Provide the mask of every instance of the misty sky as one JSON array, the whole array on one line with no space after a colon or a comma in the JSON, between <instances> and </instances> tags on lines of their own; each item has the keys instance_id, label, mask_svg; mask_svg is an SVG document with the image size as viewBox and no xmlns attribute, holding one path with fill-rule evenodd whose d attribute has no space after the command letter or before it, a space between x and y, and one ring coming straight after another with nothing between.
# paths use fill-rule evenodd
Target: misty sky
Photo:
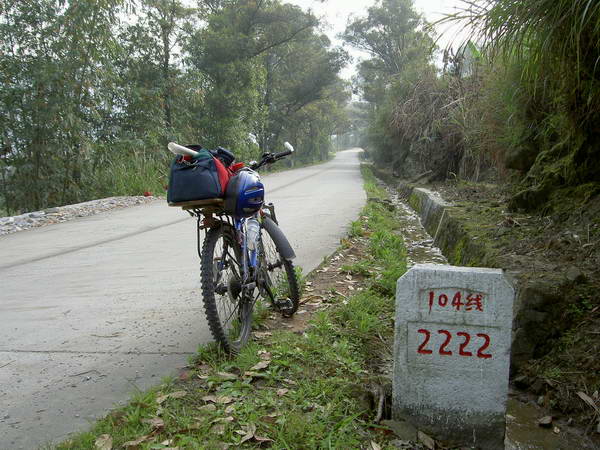
<instances>
[{"instance_id":1,"label":"misty sky","mask_svg":"<svg viewBox=\"0 0 600 450\"><path fill-rule=\"evenodd\" d=\"M350 16L362 16L366 15L367 8L374 4L375 0L326 0L323 2L316 0L283 0L287 3L291 3L299 6L305 9L310 9L319 17L324 17L330 25L326 32L335 42L339 43L335 38L336 35L343 31ZM460 0L414 0L415 8L424 15L429 22L434 22L446 14L455 12L455 8L465 4ZM439 47L444 48L452 41L456 34L451 31L443 33L438 42ZM354 72L353 68L349 67L343 73L344 78L349 78ZM361 54L355 51L351 51L351 55L356 59L361 57Z\"/></svg>"}]
</instances>

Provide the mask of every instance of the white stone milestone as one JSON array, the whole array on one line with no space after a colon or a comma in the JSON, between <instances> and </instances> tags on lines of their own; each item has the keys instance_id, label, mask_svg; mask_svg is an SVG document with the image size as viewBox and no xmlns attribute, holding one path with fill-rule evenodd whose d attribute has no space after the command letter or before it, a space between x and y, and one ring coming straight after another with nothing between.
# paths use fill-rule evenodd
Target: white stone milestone
<instances>
[{"instance_id":1,"label":"white stone milestone","mask_svg":"<svg viewBox=\"0 0 600 450\"><path fill-rule=\"evenodd\" d=\"M411 421L415 426L451 443L489 449L504 449L505 415L508 386L514 289L505 278L501 270L422 264L413 267L397 282L392 416Z\"/></svg>"}]
</instances>

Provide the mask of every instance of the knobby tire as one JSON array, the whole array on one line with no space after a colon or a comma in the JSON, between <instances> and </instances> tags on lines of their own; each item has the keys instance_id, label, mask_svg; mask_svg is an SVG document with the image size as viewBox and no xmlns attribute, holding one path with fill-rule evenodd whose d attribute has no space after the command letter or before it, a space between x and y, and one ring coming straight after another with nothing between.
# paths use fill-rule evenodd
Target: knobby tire
<instances>
[{"instance_id":1,"label":"knobby tire","mask_svg":"<svg viewBox=\"0 0 600 450\"><path fill-rule=\"evenodd\" d=\"M283 270L286 280L285 280L287 291L285 295L292 301L292 308L283 312L283 317L291 317L297 310L299 306L300 294L299 284L296 272L292 261L285 259L278 249L274 241L266 228L262 228L262 245L267 257L267 264L272 263L276 260L282 264Z\"/></svg>"},{"instance_id":2,"label":"knobby tire","mask_svg":"<svg viewBox=\"0 0 600 450\"><path fill-rule=\"evenodd\" d=\"M203 243L201 255L201 282L204 307L208 325L215 340L228 354L236 354L247 342L251 333L252 311L253 303L247 299L242 299L241 286L241 250L235 236L235 231L230 225L222 225L210 229L207 233ZM231 265L232 271L224 271L222 265ZM227 288L225 293L218 291ZM218 246L219 241L222 241L222 246Z\"/></svg>"}]
</instances>

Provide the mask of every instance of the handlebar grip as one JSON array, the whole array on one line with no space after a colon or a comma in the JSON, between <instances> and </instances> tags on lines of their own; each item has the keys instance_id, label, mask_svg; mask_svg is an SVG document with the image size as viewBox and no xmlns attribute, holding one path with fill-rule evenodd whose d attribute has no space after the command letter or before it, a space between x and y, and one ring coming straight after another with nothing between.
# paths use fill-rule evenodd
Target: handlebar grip
<instances>
[{"instance_id":1,"label":"handlebar grip","mask_svg":"<svg viewBox=\"0 0 600 450\"><path fill-rule=\"evenodd\" d=\"M279 159L289 155L293 153L293 151L291 150L287 150L282 152L281 152L273 155L275 159Z\"/></svg>"},{"instance_id":2,"label":"handlebar grip","mask_svg":"<svg viewBox=\"0 0 600 450\"><path fill-rule=\"evenodd\" d=\"M173 153L177 155L188 155L193 157L198 155L198 152L195 151L186 147L180 145L173 142L168 143L168 149Z\"/></svg>"}]
</instances>

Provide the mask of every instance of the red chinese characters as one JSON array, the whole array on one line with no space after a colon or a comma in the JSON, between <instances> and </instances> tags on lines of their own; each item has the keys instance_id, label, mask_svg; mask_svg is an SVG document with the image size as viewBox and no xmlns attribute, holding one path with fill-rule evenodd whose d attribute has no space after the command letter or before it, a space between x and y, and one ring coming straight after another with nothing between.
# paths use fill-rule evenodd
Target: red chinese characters
<instances>
[{"instance_id":1,"label":"red chinese characters","mask_svg":"<svg viewBox=\"0 0 600 450\"><path fill-rule=\"evenodd\" d=\"M484 312L484 294L480 293L469 293L464 299L462 291L457 291L453 294L442 293L438 294L436 299L436 294L434 291L430 291L428 297L429 312L431 313L434 307L438 307L443 309L448 308L457 311L469 311Z\"/></svg>"}]
</instances>

